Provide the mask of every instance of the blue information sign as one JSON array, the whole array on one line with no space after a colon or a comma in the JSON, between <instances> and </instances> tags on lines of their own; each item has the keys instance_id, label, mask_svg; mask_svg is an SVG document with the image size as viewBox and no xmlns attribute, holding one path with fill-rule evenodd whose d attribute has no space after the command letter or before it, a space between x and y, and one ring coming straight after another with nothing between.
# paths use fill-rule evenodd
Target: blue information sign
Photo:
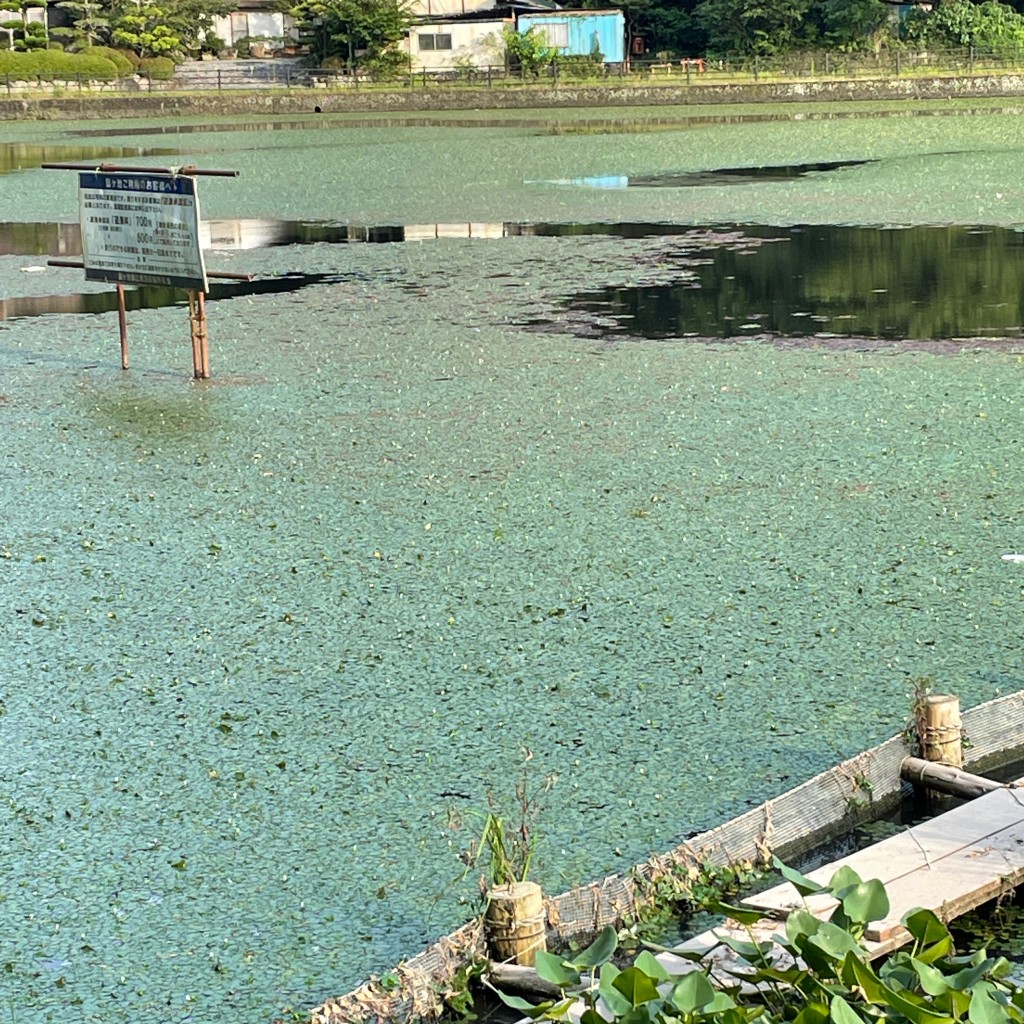
<instances>
[{"instance_id":1,"label":"blue information sign","mask_svg":"<svg viewBox=\"0 0 1024 1024\"><path fill-rule=\"evenodd\" d=\"M109 172L82 172L79 176L79 206L86 279L129 284L167 285L195 291L208 292L206 273L199 237L199 205L195 179L189 176Z\"/></svg>"}]
</instances>

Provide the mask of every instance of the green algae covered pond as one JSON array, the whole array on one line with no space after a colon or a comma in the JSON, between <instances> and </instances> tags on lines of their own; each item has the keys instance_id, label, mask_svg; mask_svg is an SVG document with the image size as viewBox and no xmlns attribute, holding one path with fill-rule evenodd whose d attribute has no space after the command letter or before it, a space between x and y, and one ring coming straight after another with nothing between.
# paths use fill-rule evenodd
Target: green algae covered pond
<instances>
[{"instance_id":1,"label":"green algae covered pond","mask_svg":"<svg viewBox=\"0 0 1024 1024\"><path fill-rule=\"evenodd\" d=\"M902 728L914 679L928 675L970 705L1023 686L1020 623L1024 576L1000 555L1024 549L1022 279L1006 269L1024 221L1024 130L1015 112L949 108L948 116L779 121L574 133L557 124L379 125L317 117L273 131L200 131L81 135L82 125L2 125L0 176L0 495L0 1014L18 1020L261 1022L343 992L463 922L475 909L476 885L459 860L489 793L510 807L525 748L535 777L558 774L540 819L539 878L552 892L624 868L785 789ZM37 168L41 160L93 159L106 144L121 160L238 168L237 181L201 181L204 214L221 222L319 224L274 244L214 243L208 266L297 284L283 291L226 290L209 304L213 381L191 382L185 309L152 301L130 315L132 371L119 370L116 315L53 299L103 293L75 271L41 268L78 214L72 176ZM872 241L812 246L780 276L787 235L839 228L904 238L888 264ZM864 332L843 328L848 293L905 296ZM664 183L672 175L839 163L804 173ZM391 227L395 242L344 245L329 226ZM719 288L698 320L685 291ZM782 279L814 280L775 310Z\"/></svg>"}]
</instances>

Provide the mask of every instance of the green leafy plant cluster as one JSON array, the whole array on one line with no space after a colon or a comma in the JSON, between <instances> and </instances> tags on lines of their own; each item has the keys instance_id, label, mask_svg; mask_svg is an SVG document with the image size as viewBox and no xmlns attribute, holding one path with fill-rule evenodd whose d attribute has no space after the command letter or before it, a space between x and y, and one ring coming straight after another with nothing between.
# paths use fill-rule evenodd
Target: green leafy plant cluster
<instances>
[{"instance_id":1,"label":"green leafy plant cluster","mask_svg":"<svg viewBox=\"0 0 1024 1024\"><path fill-rule=\"evenodd\" d=\"M524 750L524 760L521 774L515 785L515 806L512 816L500 809L493 793L488 793L488 810L479 834L472 840L469 850L459 856L467 866L467 873L483 861L486 871L485 878L481 880L481 891L485 893L488 888L526 881L532 866L539 836L536 825L543 803L543 799L555 784L557 777L554 773L545 776L537 787L531 787L529 764L533 755L529 750ZM453 813L449 817L449 827L454 830L462 826L461 817Z\"/></svg>"},{"instance_id":2,"label":"green leafy plant cluster","mask_svg":"<svg viewBox=\"0 0 1024 1024\"><path fill-rule=\"evenodd\" d=\"M876 968L863 941L866 925L887 915L891 904L880 880L863 881L852 869L843 866L824 887L778 862L777 866L803 897L821 893L837 902L827 921L812 915L805 906L791 912L775 942L759 940L751 927L761 916L758 911L721 904L719 908L748 929L747 940L724 935L719 941L736 955L738 966L730 971L734 983L723 987L712 983L709 953L674 952L695 964L693 971L672 975L648 949L622 970L611 961L618 945L615 930L607 927L590 947L569 958L549 953L537 954L537 973L560 989L559 997L536 1005L519 997L502 995L508 1005L535 1020L566 1020L577 999L584 1005L579 1024L772 1024L785 1021L795 1024L953 1024L961 1020L976 1024L1007 1024L1024 1021L1024 991L1007 979L1011 967L1003 957L989 957L984 949L958 957L948 928L930 909L909 911L902 923L910 935L910 944Z\"/></svg>"},{"instance_id":3,"label":"green leafy plant cluster","mask_svg":"<svg viewBox=\"0 0 1024 1024\"><path fill-rule=\"evenodd\" d=\"M633 871L633 881L636 898L636 912L619 933L623 945L633 945L663 932L671 922L690 917L695 913L733 895L762 872L748 859L721 865L705 861L649 863Z\"/></svg>"}]
</instances>

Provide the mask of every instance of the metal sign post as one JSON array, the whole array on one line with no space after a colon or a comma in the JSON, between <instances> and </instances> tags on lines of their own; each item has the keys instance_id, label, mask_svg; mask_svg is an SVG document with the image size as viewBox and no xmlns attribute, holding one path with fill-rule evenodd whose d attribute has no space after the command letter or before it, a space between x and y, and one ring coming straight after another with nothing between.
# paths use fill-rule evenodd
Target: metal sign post
<instances>
[{"instance_id":1,"label":"metal sign post","mask_svg":"<svg viewBox=\"0 0 1024 1024\"><path fill-rule=\"evenodd\" d=\"M209 277L251 281L251 274L207 273L199 238L200 214L196 175L237 176L237 171L201 170L194 167L164 169L107 165L89 167L67 164L42 164L44 168L79 171L79 215L83 247L83 261L51 260L50 265L84 267L86 280L113 282L117 287L122 369L128 369L127 326L124 285L128 284L172 286L188 291L194 378L208 380L210 373L205 303Z\"/></svg>"}]
</instances>

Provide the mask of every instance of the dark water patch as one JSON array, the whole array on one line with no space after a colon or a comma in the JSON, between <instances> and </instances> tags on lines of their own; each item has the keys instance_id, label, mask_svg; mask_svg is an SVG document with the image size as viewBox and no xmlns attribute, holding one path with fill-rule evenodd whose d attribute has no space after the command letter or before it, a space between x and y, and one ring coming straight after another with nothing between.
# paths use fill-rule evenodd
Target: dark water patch
<instances>
[{"instance_id":1,"label":"dark water patch","mask_svg":"<svg viewBox=\"0 0 1024 1024\"><path fill-rule=\"evenodd\" d=\"M859 166L878 161L868 160L847 160L775 166L724 168L680 174L670 174L630 177L628 181L629 187L690 187L706 185L722 185L786 181L805 177L812 174L828 173L845 168Z\"/></svg>"},{"instance_id":2,"label":"dark water patch","mask_svg":"<svg viewBox=\"0 0 1024 1024\"><path fill-rule=\"evenodd\" d=\"M12 320L58 314L100 314L116 311L118 307L116 290L102 292L61 295L27 296L0 300L0 321ZM338 283L349 278L344 275L288 273L282 276L247 282L211 283L207 301L247 296L294 292L312 285ZM173 287L147 286L125 289L125 305L128 310L186 305L186 293Z\"/></svg>"},{"instance_id":3,"label":"dark water patch","mask_svg":"<svg viewBox=\"0 0 1024 1024\"><path fill-rule=\"evenodd\" d=\"M102 162L122 159L179 155L181 150L174 148L164 148L121 146L89 146L60 144L44 145L20 142L0 143L0 175L41 167L42 163L90 161ZM105 136L118 133L105 131L99 134Z\"/></svg>"},{"instance_id":4,"label":"dark water patch","mask_svg":"<svg viewBox=\"0 0 1024 1024\"><path fill-rule=\"evenodd\" d=\"M1019 339L1024 330L1024 234L1006 228L928 227L889 229L824 225L792 228L749 226L710 231L697 229L648 251L639 262L643 282L582 291L567 298L559 316L531 321L534 326L567 330L587 337L655 339L703 338L722 339L762 338L824 341L841 347L847 339L905 340L958 343L970 339Z\"/></svg>"},{"instance_id":5,"label":"dark water patch","mask_svg":"<svg viewBox=\"0 0 1024 1024\"><path fill-rule=\"evenodd\" d=\"M849 160L788 165L723 168L679 173L635 176L617 175L602 175L553 180L539 183L603 189L642 188L688 188L704 186L738 185L771 182L783 182L875 162L871 160Z\"/></svg>"}]
</instances>

